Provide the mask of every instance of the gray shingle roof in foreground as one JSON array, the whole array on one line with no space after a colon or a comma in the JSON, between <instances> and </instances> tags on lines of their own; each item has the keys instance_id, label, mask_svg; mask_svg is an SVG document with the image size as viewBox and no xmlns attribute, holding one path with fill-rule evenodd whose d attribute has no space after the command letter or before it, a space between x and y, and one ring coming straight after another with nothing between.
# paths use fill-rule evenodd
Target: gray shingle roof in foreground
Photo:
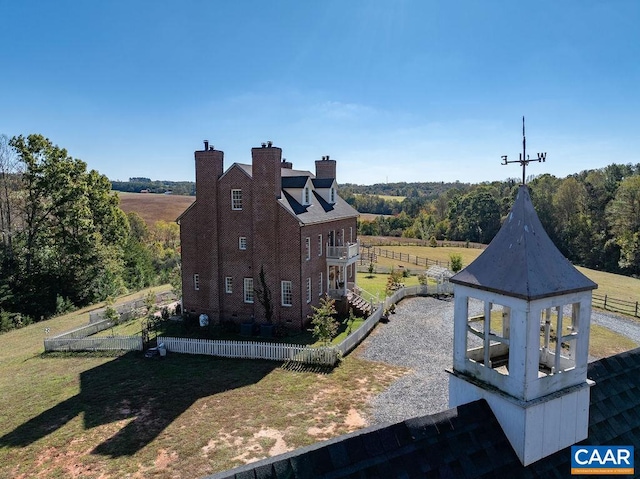
<instances>
[{"instance_id":1,"label":"gray shingle roof in foreground","mask_svg":"<svg viewBox=\"0 0 640 479\"><path fill-rule=\"evenodd\" d=\"M487 403L481 400L436 414L411 419L388 425L370 427L347 435L210 476L207 479L282 478L302 479L313 478L485 478L498 477L507 478L570 477L570 448L566 448L527 467L522 466ZM604 445L632 445L640 449L640 348L590 363L587 376L597 382L591 391L589 438L579 444Z\"/></svg>"}]
</instances>

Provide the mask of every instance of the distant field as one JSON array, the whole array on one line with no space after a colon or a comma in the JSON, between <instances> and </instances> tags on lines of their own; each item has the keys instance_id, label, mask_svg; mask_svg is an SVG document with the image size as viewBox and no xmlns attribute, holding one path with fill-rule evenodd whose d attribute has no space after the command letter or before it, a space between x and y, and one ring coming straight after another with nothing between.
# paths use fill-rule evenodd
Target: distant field
<instances>
[{"instance_id":1,"label":"distant field","mask_svg":"<svg viewBox=\"0 0 640 479\"><path fill-rule=\"evenodd\" d=\"M407 197L405 196L384 195L369 195L372 196L376 196L385 200L386 201L394 201L401 202ZM354 196L362 196L362 194L354 194Z\"/></svg>"},{"instance_id":2,"label":"distant field","mask_svg":"<svg viewBox=\"0 0 640 479\"><path fill-rule=\"evenodd\" d=\"M385 215L369 213L360 213L360 219L364 221L373 221L377 218L381 216L384 217L393 217L393 215Z\"/></svg>"},{"instance_id":3,"label":"distant field","mask_svg":"<svg viewBox=\"0 0 640 479\"><path fill-rule=\"evenodd\" d=\"M195 196L169 195L146 193L135 193L117 192L120 199L120 208L127 213L132 212L138 213L150 227L158 221L174 222L195 200Z\"/></svg>"}]
</instances>

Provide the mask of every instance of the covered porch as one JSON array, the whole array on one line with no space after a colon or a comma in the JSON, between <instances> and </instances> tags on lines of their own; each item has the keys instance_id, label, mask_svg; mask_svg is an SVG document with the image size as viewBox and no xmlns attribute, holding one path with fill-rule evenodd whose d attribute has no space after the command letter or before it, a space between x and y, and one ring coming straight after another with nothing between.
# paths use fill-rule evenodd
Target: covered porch
<instances>
[{"instance_id":1,"label":"covered porch","mask_svg":"<svg viewBox=\"0 0 640 479\"><path fill-rule=\"evenodd\" d=\"M350 267L352 274L352 285L355 280L355 265L359 258L360 245L358 241L354 243L348 243L344 246L327 246L327 271L326 269L327 286L326 290L329 296L335 299L338 299L346 296L348 291L349 281L348 273Z\"/></svg>"}]
</instances>

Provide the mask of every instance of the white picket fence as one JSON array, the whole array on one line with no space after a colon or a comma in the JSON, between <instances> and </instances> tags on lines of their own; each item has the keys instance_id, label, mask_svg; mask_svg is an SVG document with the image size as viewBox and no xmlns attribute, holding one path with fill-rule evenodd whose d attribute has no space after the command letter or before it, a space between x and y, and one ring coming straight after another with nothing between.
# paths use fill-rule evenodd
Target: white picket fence
<instances>
[{"instance_id":1,"label":"white picket fence","mask_svg":"<svg viewBox=\"0 0 640 479\"><path fill-rule=\"evenodd\" d=\"M44 345L45 351L92 351L115 350L134 351L132 350L142 351L143 347L142 336L120 336L118 337L87 337L83 338L63 337L48 338L44 340Z\"/></svg>"},{"instance_id":2,"label":"white picket fence","mask_svg":"<svg viewBox=\"0 0 640 479\"><path fill-rule=\"evenodd\" d=\"M307 364L332 366L336 364L339 358L338 350L333 347L324 347L314 348L309 346L262 342L213 340L167 337L159 336L157 340L158 344L163 343L169 352L192 354L210 355L229 358L262 359L280 361L293 361Z\"/></svg>"}]
</instances>

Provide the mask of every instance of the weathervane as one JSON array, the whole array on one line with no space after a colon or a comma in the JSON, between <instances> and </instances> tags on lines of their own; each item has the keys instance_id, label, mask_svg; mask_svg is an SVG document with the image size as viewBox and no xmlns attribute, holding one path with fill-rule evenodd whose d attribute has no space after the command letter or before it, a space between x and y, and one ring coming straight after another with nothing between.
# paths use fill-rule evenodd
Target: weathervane
<instances>
[{"instance_id":1,"label":"weathervane","mask_svg":"<svg viewBox=\"0 0 640 479\"><path fill-rule=\"evenodd\" d=\"M526 167L530 161L546 162L546 152L542 153L537 153L537 158L531 160L527 154L526 156L526 147L525 124L525 118L523 115L523 151L518 160L507 161L507 155L504 155L501 157L503 161L502 165L506 165L510 163L519 163L522 167L522 184L525 185L525 177Z\"/></svg>"}]
</instances>

